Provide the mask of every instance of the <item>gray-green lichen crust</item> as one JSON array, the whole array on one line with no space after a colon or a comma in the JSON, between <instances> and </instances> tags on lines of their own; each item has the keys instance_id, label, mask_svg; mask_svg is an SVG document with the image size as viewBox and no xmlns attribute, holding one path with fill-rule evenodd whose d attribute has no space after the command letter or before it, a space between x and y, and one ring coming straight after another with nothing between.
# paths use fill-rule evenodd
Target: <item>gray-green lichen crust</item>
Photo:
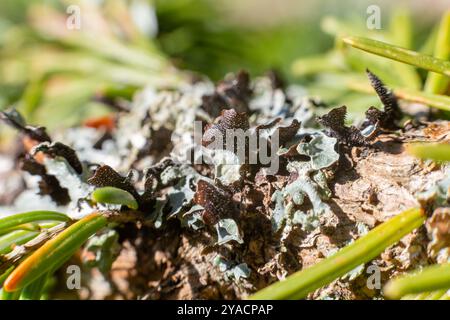
<instances>
[{"instance_id":1,"label":"gray-green lichen crust","mask_svg":"<svg viewBox=\"0 0 450 320\"><path fill-rule=\"evenodd\" d=\"M388 278L397 272L411 269L432 260L448 258L448 238L438 228L449 225L448 204L448 171L444 168L427 166L403 152L403 143L417 139L437 139L425 130L429 124L425 123L400 131L379 133L377 123L370 122L372 135L366 135L367 120L361 119L350 126L345 124L346 107L330 108L317 99L311 99L299 85L280 89L267 77L251 80L246 72L228 76L216 86L206 80L186 84L177 90L168 91L146 88L137 94L126 110L116 114L116 127L110 131L85 127L72 128L53 134L55 139L76 152L57 153L47 138L36 142L35 150L47 150L43 164L27 154L23 160L28 171L19 177L26 182L13 202L4 204L3 211L15 212L34 208L66 211L75 218L96 211L109 210L130 213L126 206L93 202L90 195L95 188L109 186L125 190L135 198L138 208L134 211L144 217L143 221L113 227L91 239L84 250L85 265L99 268L107 277L92 271L86 285L94 290L99 281L110 284L102 295L98 292L95 297L167 299L172 298L241 298L296 271L314 264L362 235L379 223L407 208L420 205L417 199L435 199L439 204L427 226L402 239L401 243L390 248L373 262L381 271L382 277ZM380 298L380 290L366 288L367 275L364 264L309 297L327 299ZM241 130L258 139L256 144L245 142L231 149L212 148L214 135L228 130ZM278 164L278 171L270 171L270 164L250 161L252 153L258 155L276 145L270 159ZM67 190L67 199L54 200L50 187ZM21 123L19 127L23 135L43 134L35 130ZM239 149L252 149L242 158L238 157ZM448 128L448 121L434 125ZM17 179L17 173L6 179Z\"/></svg>"}]
</instances>

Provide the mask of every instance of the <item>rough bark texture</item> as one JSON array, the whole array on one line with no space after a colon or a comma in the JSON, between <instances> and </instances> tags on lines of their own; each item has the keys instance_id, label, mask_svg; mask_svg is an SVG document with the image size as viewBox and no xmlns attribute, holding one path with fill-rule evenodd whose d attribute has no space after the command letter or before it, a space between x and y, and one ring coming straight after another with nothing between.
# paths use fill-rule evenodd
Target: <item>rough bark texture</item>
<instances>
[{"instance_id":1,"label":"rough bark texture","mask_svg":"<svg viewBox=\"0 0 450 320\"><path fill-rule=\"evenodd\" d=\"M403 210L418 205L414 196L416 192L429 188L445 175L438 165L421 162L405 152L404 144L415 141L425 141L448 140L449 122L441 122L408 129L399 136L385 134L379 136L373 148L353 148L349 161L350 165L340 167L334 174L329 186L334 194L329 203L337 219L337 226L307 234L297 227L286 241L287 252L280 252L278 239L272 237L269 219L259 214L243 216L244 245L231 245L219 248L214 246L209 232L194 232L180 228L176 221L158 231L143 229L139 230L135 239L126 242L117 261L113 264L111 280L116 284L116 291L109 298L178 299L224 299L241 298L287 275L316 263L358 237L358 225L365 225L370 229ZM389 248L373 262L382 269L382 284L396 273L432 262L427 253L428 237L423 226L404 238L397 244ZM352 281L345 279L338 280L310 295L309 298L368 299L380 296L379 290L371 290L366 285L369 274L364 271ZM239 282L224 280L223 274L213 262L219 251L225 257L235 258L246 263L252 271L249 278Z\"/></svg>"},{"instance_id":2,"label":"rough bark texture","mask_svg":"<svg viewBox=\"0 0 450 320\"><path fill-rule=\"evenodd\" d=\"M389 108L377 114L395 127L391 129L370 117L358 125L346 126L346 106L336 108L324 114L323 106L293 90L283 90L264 77L251 84L247 73L242 72L214 86L210 83L196 83L182 91L155 91L149 88L136 97L128 110L116 114L116 127L105 137L105 131L89 128L70 128L60 138L71 157L35 140L18 152L24 155L20 161L28 161L32 173L43 181L53 181L55 187L66 189L71 202L65 207L57 207L50 193L42 193L36 198L29 175L18 175L11 169L0 186L14 196L4 197L3 205L10 205L14 212L48 208L66 212L72 216L82 216L93 211L109 210L124 219L110 231L119 238L120 252L110 272L100 273L98 269L83 269L83 289L74 294L64 287L66 274L60 270L55 297L75 297L86 299L240 299L299 270L312 266L403 210L419 206L416 194L431 188L448 173L448 168L415 159L405 151L405 144L421 141L450 141L450 123L445 121L419 122L415 119L402 125L387 119ZM406 236L371 262L379 267L383 282L394 274L437 261L437 251L450 246L448 239L448 207L438 209L424 226ZM238 162L217 162L195 165L178 156L210 144L213 134L230 129L247 129L266 140L256 142L256 154L280 137L273 158L281 164L277 173L268 173L263 163ZM380 290L367 287L368 274L363 266L308 296L312 299L356 299L381 298ZM113 207L91 200L92 190L106 185L128 191L139 202L136 217L122 206ZM87 244L73 263L83 265L82 261L98 262ZM231 150L208 150L215 156L236 158L236 146ZM200 120L202 131L199 141L195 136L194 122ZM226 224L225 240L220 231L221 222ZM15 189L7 186L21 178L27 183L15 183ZM22 129L25 138L31 135ZM15 113L3 113L11 118Z\"/></svg>"}]
</instances>

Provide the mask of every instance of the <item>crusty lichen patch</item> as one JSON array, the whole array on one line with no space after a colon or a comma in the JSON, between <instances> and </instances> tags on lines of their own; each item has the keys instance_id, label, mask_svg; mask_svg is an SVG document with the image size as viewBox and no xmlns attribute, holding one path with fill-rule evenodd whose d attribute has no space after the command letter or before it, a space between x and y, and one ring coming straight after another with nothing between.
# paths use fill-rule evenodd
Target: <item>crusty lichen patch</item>
<instances>
[{"instance_id":1,"label":"crusty lichen patch","mask_svg":"<svg viewBox=\"0 0 450 320\"><path fill-rule=\"evenodd\" d=\"M29 205L31 191L36 206L70 211L72 216L81 216L93 210L110 210L132 218L114 228L118 234L106 232L93 238L84 254L86 278L79 298L152 299L199 299L242 298L301 269L314 265L401 211L448 196L447 192L443 197L440 184L448 175L448 168L412 158L405 150L406 143L418 141L449 141L449 123L444 121L429 123L408 123L402 128L397 108L394 119L388 111L399 106L389 100L390 107L381 112L371 108L362 123L349 126L345 123L346 110L345 106L321 111L324 106L294 90L286 90L264 78L251 82L247 73L241 73L227 78L216 86L206 81L188 85L180 91L157 91L150 88L142 91L127 111L117 115L116 127L106 134L90 128L72 128L60 134L61 140L67 144L57 150L47 141L34 141L33 150L41 150L39 156L25 149L20 161L37 177L23 176L25 189L10 205L9 210L18 211ZM437 209L424 227L418 229L384 252L370 264L378 266L383 281L396 273L448 257L447 231L449 222L447 208ZM280 164L277 172L268 172L268 165L250 162L247 154L241 164L237 160L237 148L225 151L211 147L215 134L236 129L249 131L261 140L253 151L258 155L265 146L279 145L273 157ZM381 298L380 290L368 288L366 266L360 266L341 278L309 295L310 299L350 299ZM90 194L94 188L108 186L125 190L137 200L138 208L133 211L123 207L92 202ZM183 162L183 155L199 151L213 159L210 163ZM58 201L53 190L66 189L64 202ZM195 137L195 121L200 121L200 137ZM103 275L96 269L89 271L88 266L102 269ZM19 127L25 137L31 133ZM98 261L103 254L107 261ZM34 195L38 189L42 196Z\"/></svg>"}]
</instances>

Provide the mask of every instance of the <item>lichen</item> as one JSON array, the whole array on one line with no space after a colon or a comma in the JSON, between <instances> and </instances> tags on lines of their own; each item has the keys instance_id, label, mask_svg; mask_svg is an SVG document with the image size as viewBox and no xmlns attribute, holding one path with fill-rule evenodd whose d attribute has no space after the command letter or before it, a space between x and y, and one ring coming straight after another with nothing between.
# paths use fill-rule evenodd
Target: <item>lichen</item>
<instances>
[{"instance_id":1,"label":"lichen","mask_svg":"<svg viewBox=\"0 0 450 320\"><path fill-rule=\"evenodd\" d=\"M218 255L214 258L214 263L224 275L225 280L228 281L232 280L238 283L242 279L249 278L251 271L248 267L246 263L240 263L238 264L234 262L224 259L222 256Z\"/></svg>"},{"instance_id":2,"label":"lichen","mask_svg":"<svg viewBox=\"0 0 450 320\"><path fill-rule=\"evenodd\" d=\"M235 220L230 218L220 219L219 222L215 225L216 229L218 238L217 243L218 245L222 245L227 243L231 241L236 241L236 242L241 244L243 243L243 239L241 235L237 224Z\"/></svg>"}]
</instances>

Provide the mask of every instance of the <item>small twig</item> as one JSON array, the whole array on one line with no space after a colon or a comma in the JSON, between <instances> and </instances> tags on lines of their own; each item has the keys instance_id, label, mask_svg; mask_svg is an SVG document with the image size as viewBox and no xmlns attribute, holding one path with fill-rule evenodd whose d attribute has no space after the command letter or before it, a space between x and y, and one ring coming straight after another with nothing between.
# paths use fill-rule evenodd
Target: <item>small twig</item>
<instances>
[{"instance_id":1,"label":"small twig","mask_svg":"<svg viewBox=\"0 0 450 320\"><path fill-rule=\"evenodd\" d=\"M51 228L42 230L41 233L31 240L26 243L22 245L16 246L10 253L0 256L0 274L2 274L10 267L15 264L27 255L33 251L40 247L49 240L53 238L65 229L69 224L69 222L65 222L57 225Z\"/></svg>"},{"instance_id":2,"label":"small twig","mask_svg":"<svg viewBox=\"0 0 450 320\"><path fill-rule=\"evenodd\" d=\"M67 228L73 222L63 222L51 228L42 230L41 233L31 240L22 245L18 245L10 252L4 255L0 255L0 275L4 273L7 269L16 264L26 256L40 247L48 241L56 236ZM98 213L106 218L111 223L118 223L118 224L130 222L143 222L145 219L144 213L134 210L130 210L126 211L99 211Z\"/></svg>"},{"instance_id":3,"label":"small twig","mask_svg":"<svg viewBox=\"0 0 450 320\"><path fill-rule=\"evenodd\" d=\"M445 60L436 58L428 55L424 55L417 52L379 41L360 37L344 37L342 40L346 43L356 48L376 55L385 57L393 60L402 62L434 72L449 76L450 76L450 62Z\"/></svg>"}]
</instances>

